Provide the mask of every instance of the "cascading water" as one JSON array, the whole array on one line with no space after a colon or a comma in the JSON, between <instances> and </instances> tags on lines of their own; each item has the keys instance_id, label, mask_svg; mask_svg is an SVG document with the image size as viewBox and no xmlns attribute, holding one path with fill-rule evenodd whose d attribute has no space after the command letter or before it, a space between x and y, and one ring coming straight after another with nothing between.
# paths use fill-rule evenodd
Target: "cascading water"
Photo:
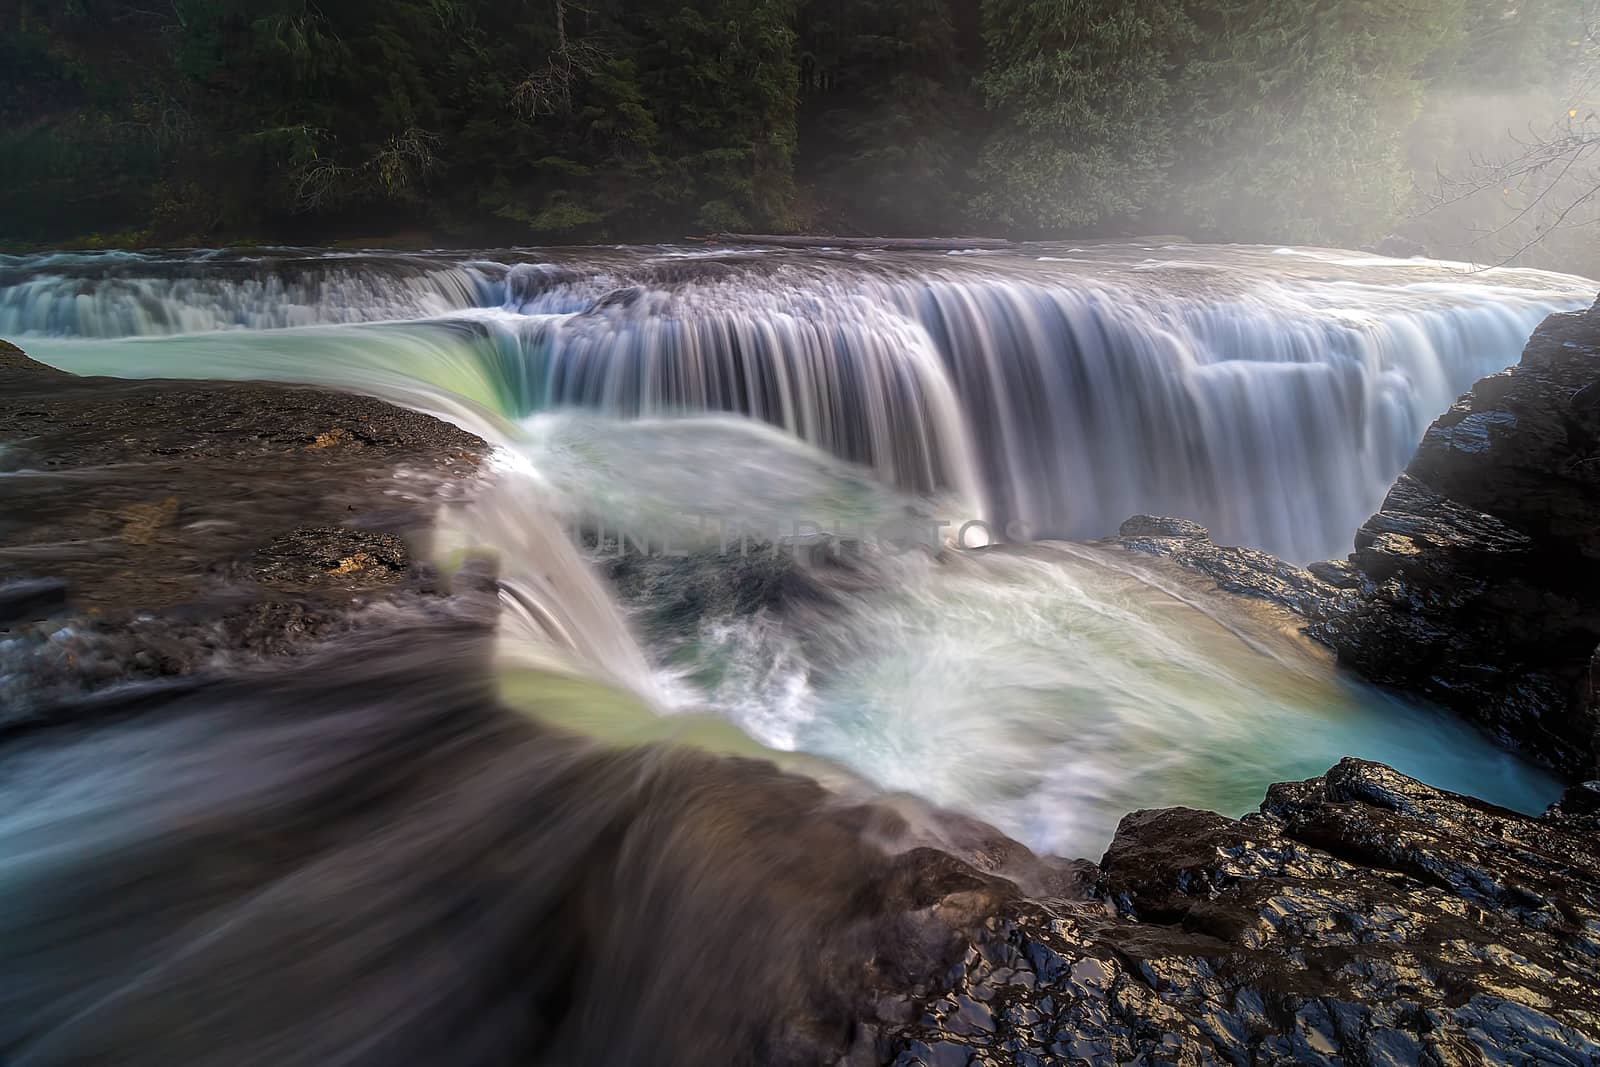
<instances>
[{"instance_id":1,"label":"cascading water","mask_svg":"<svg viewBox=\"0 0 1600 1067\"><path fill-rule=\"evenodd\" d=\"M1253 545L1299 561L1339 555L1400 470L1429 422L1475 379L1510 364L1542 317L1592 300L1590 282L1541 272L1502 270L1475 274L1424 261L1365 260L1335 253L1174 247L974 257L622 250L481 256L281 253L257 257L91 256L10 259L0 265L0 329L48 360L79 372L183 375L203 360L208 376L261 376L352 385L368 374L410 375L511 416L578 406L622 417L702 411L753 415L909 491L952 489L1013 539L1102 536L1137 511L1184 515L1208 525L1220 541ZM135 351L109 338L146 339Z\"/></svg>"},{"instance_id":2,"label":"cascading water","mask_svg":"<svg viewBox=\"0 0 1600 1067\"><path fill-rule=\"evenodd\" d=\"M654 719L631 699L588 709L586 728L629 739L681 731L685 712L711 710L743 731L699 731L696 742L742 751L757 744L821 756L871 783L972 811L1036 846L1073 854L1094 850L1129 807L1181 803L1241 811L1268 781L1317 773L1346 753L1384 759L1424 779L1531 810L1553 787L1460 726L1339 680L1297 640L1237 617L1237 607L1133 573L1108 553L1043 547L934 561L922 553L864 557L808 614L709 610L641 650L554 524L557 518L706 539L706 524L860 529L906 518L957 526L978 515L1007 540L1105 535L1136 511L1179 514L1211 525L1219 540L1255 544L1299 560L1338 555L1408 458L1428 422L1475 378L1508 365L1544 314L1589 303L1594 285L1575 278L1289 250L1178 247L963 256L625 249L405 255L292 252L33 257L0 261L0 332L64 370L131 377L265 378L363 391L446 417L498 442L506 469L495 492L445 524L453 542L498 551L506 590L505 691L515 700L520 667L572 666L677 714Z\"/></svg>"},{"instance_id":3,"label":"cascading water","mask_svg":"<svg viewBox=\"0 0 1600 1067\"><path fill-rule=\"evenodd\" d=\"M943 554L889 544L747 547L725 536L733 524L782 529L785 516L806 515L824 530L892 530L897 517L939 514L937 505L870 488L859 471L750 422L721 419L615 421L565 414L530 419L517 448L545 477L544 507L588 527L651 531L656 555L667 538L690 559L665 559L630 601L659 670L651 695L671 713L651 721L610 702L567 724L604 737L634 741L690 737L699 745L744 754L743 738L707 728L698 713L708 709L772 751L822 757L801 769L838 787L840 766L881 789L907 793L978 816L1039 850L1059 855L1099 855L1123 815L1138 808L1186 805L1240 814L1256 806L1266 783L1312 777L1352 752L1390 764L1433 783L1524 811L1539 811L1560 791L1552 780L1495 748L1468 725L1340 678L1319 651L1273 616L1253 614L1231 597L1194 588L1117 550L1057 543ZM781 606L739 604L741 586L772 581L804 580L804 590ZM693 507L696 522L668 525Z\"/></svg>"},{"instance_id":4,"label":"cascading water","mask_svg":"<svg viewBox=\"0 0 1600 1067\"><path fill-rule=\"evenodd\" d=\"M33 257L0 256L0 336L60 335L107 338L177 334L236 328L269 329L324 324L345 324L428 317L475 306L496 290L490 280L455 262L433 263L422 257L393 257L374 263L362 257L345 258L323 252L305 256L235 257L217 253L175 257L140 253L56 254Z\"/></svg>"}]
</instances>

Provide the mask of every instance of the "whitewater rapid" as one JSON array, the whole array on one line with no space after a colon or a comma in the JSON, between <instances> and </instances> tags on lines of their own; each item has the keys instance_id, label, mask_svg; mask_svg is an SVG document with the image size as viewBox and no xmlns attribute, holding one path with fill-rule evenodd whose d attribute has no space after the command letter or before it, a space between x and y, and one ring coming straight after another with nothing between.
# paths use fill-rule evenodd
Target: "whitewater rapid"
<instances>
[{"instance_id":1,"label":"whitewater rapid","mask_svg":"<svg viewBox=\"0 0 1600 1067\"><path fill-rule=\"evenodd\" d=\"M58 255L0 259L0 331L47 361L81 373L272 378L363 389L376 378L453 394L509 418L577 407L624 418L715 411L755 417L909 492L950 491L1013 540L1103 537L1133 513L1175 514L1203 522L1221 542L1254 545L1299 562L1341 555L1409 458L1427 425L1476 379L1510 365L1542 317L1592 303L1595 282L1528 270L1471 271L1461 266L1314 250L1175 246L1045 250L963 257L905 253L798 253L752 250L609 249L456 254L315 253Z\"/></svg>"},{"instance_id":2,"label":"whitewater rapid","mask_svg":"<svg viewBox=\"0 0 1600 1067\"><path fill-rule=\"evenodd\" d=\"M670 570L637 603L621 604L595 575L574 531L596 527L709 554L713 586L741 580L720 531L876 531L910 521L948 535L976 521L998 541L1101 537L1140 511L1199 519L1222 541L1260 546L1300 561L1343 554L1433 419L1477 378L1509 365L1545 314L1591 303L1595 284L1564 276L1302 250L1172 246L971 255L624 249L411 254L292 251L0 257L0 333L42 360L80 374L292 381L366 393L447 418L497 444L489 489L441 517L441 557L485 549L501 560L501 693L512 705L541 706L551 670L580 685L561 724L621 742L670 737L721 751L777 757L836 788L898 791L975 814L1040 850L1093 855L1129 809L1183 804L1241 814L1272 781L1311 776L1348 754L1381 760L1431 783L1532 812L1554 797L1555 784L1455 721L1344 680L1300 638L1222 598L1136 571L1117 552L1059 544L1008 545L989 552L866 551L843 569L811 575L819 600L803 611L726 610L706 599L705 576ZM676 597L702 606L671 633L647 633L639 614Z\"/></svg>"}]
</instances>

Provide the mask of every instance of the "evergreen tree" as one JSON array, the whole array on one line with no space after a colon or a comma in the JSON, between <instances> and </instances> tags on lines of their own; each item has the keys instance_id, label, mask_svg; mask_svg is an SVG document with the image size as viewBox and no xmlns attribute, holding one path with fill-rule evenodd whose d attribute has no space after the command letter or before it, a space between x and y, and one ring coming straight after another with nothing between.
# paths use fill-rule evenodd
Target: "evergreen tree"
<instances>
[{"instance_id":1,"label":"evergreen tree","mask_svg":"<svg viewBox=\"0 0 1600 1067\"><path fill-rule=\"evenodd\" d=\"M1430 57L1452 42L1462 19L1462 0L1319 0L1294 4L1265 0L1190 0L1189 13L1196 31L1181 57L1174 125L1179 130L1176 214L1201 233L1226 234L1233 240L1360 244L1382 233L1404 212L1412 184L1404 144L1420 103L1422 72Z\"/></svg>"},{"instance_id":2,"label":"evergreen tree","mask_svg":"<svg viewBox=\"0 0 1600 1067\"><path fill-rule=\"evenodd\" d=\"M665 239L695 232L803 228L863 233L1000 232L1034 238L1176 229L1206 239L1361 243L1390 226L1408 209L1418 101L1429 84L1451 91L1552 86L1581 64L1585 0L752 0L14 0L0 9L0 242L210 243L251 238L312 241L418 230L474 244Z\"/></svg>"},{"instance_id":3,"label":"evergreen tree","mask_svg":"<svg viewBox=\"0 0 1600 1067\"><path fill-rule=\"evenodd\" d=\"M986 120L973 85L984 55L975 4L961 0L809 0L802 9L800 48L802 65L801 171L819 227L847 232L917 235L959 232L969 224L968 207L974 192L972 165Z\"/></svg>"},{"instance_id":4,"label":"evergreen tree","mask_svg":"<svg viewBox=\"0 0 1600 1067\"><path fill-rule=\"evenodd\" d=\"M990 58L980 83L997 123L980 161L978 214L1013 232L1060 233L1095 231L1111 223L1136 223L1143 207L1160 195L1172 153L1171 54L1174 42L1188 34L1188 23L1177 0L1158 0L1136 5L1106 0L985 0L984 35Z\"/></svg>"}]
</instances>

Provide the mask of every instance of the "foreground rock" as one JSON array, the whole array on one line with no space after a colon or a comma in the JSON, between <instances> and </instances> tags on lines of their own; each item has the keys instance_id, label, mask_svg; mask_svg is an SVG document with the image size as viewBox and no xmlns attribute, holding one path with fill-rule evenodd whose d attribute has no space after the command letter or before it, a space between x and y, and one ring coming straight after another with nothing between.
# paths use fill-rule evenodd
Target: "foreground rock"
<instances>
[{"instance_id":1,"label":"foreground rock","mask_svg":"<svg viewBox=\"0 0 1600 1067\"><path fill-rule=\"evenodd\" d=\"M419 604L434 598L434 578L414 560L410 544L426 534L437 499L477 469L484 442L445 423L368 398L277 386L84 379L53 371L0 341L0 703L11 712L132 678L170 676L235 660L296 651L376 616L382 605Z\"/></svg>"},{"instance_id":2,"label":"foreground rock","mask_svg":"<svg viewBox=\"0 0 1600 1067\"><path fill-rule=\"evenodd\" d=\"M1348 759L1319 779L1273 787L1259 813L1238 821L1187 809L1133 813L1123 821L1089 900L1016 899L1001 908L971 940L965 956L930 995L882 1004L884 1052L899 1067L1084 1064L1595 1064L1600 1055L1600 785L1577 787L1546 817L1535 820L1424 786L1380 765Z\"/></svg>"},{"instance_id":3,"label":"foreground rock","mask_svg":"<svg viewBox=\"0 0 1600 1067\"><path fill-rule=\"evenodd\" d=\"M1358 532L1350 560L1296 568L1257 551L1218 547L1194 524L1142 516L1123 527L1121 544L1132 550L1163 556L1233 592L1256 596L1294 611L1306 621L1308 632L1337 651L1340 661L1372 680L1438 701L1478 723L1501 743L1575 778L1592 777L1600 763L1600 705L1597 701L1596 649L1600 642L1600 311L1553 316L1535 333L1517 367L1482 380L1434 425L1378 513Z\"/></svg>"},{"instance_id":4,"label":"foreground rock","mask_svg":"<svg viewBox=\"0 0 1600 1067\"><path fill-rule=\"evenodd\" d=\"M430 626L351 634L290 668L120 688L26 722L0 722L0 794L15 825L91 846L42 848L0 920L15 1010L0 1018L0 1058L44 1062L362 1064L620 1063L781 1067L1054 1067L1061 1064L1568 1064L1600 1063L1600 782L1570 790L1559 809L1537 820L1427 788L1377 764L1348 760L1317 780L1272 787L1260 813L1237 821L1185 808L1128 815L1101 864L1037 862L1020 846L970 820L839 797L760 761L718 758L686 749L606 750L497 704L489 666L496 599L489 583L456 594L476 606ZM543 703L597 698L567 678L537 691Z\"/></svg>"}]
</instances>

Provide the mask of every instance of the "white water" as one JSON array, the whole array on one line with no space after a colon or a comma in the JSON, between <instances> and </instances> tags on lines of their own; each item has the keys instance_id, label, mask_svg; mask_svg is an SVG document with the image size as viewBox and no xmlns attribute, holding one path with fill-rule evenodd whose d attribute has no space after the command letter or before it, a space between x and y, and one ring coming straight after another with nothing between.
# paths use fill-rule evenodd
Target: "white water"
<instances>
[{"instance_id":1,"label":"white water","mask_svg":"<svg viewBox=\"0 0 1600 1067\"><path fill-rule=\"evenodd\" d=\"M1205 523L1220 541L1258 546L1299 562L1340 555L1405 464L1426 426L1477 378L1509 365L1543 316L1592 302L1595 282L1519 269L1471 273L1447 265L1304 250L1176 247L974 257L600 250L474 256L280 253L258 257L47 257L0 262L0 334L71 370L107 373L204 375L334 382L409 375L511 417L574 406L625 416L713 410L755 416L907 490L951 489L996 524L1032 536L1102 537L1138 511L1179 515Z\"/></svg>"},{"instance_id":2,"label":"white water","mask_svg":"<svg viewBox=\"0 0 1600 1067\"><path fill-rule=\"evenodd\" d=\"M498 553L509 609L502 633L510 660L594 675L677 714L709 708L765 746L827 757L874 784L973 811L1039 848L1092 852L1129 808L1185 803L1239 813L1272 781L1317 773L1347 753L1385 760L1431 782L1531 810L1553 786L1458 724L1342 681L1299 640L1238 616L1238 606L1128 573L1120 559L1081 549L871 559L821 615L707 615L689 634L640 650L619 611L562 535L556 520L575 516L693 536L707 518L764 528L873 526L906 514L956 525L978 514L1014 534L1099 536L1136 511L1176 514L1206 522L1221 540L1255 544L1301 560L1342 554L1433 418L1476 378L1509 364L1545 313L1590 303L1593 283L1532 271L1462 272L1446 265L1375 260L1317 251L1173 248L972 257L600 250L479 255L54 256L0 261L0 333L66 370L133 377L271 378L368 392L455 420L503 446L499 486L444 524L452 543ZM706 742L739 750L737 735Z\"/></svg>"},{"instance_id":3,"label":"white water","mask_svg":"<svg viewBox=\"0 0 1600 1067\"><path fill-rule=\"evenodd\" d=\"M576 726L634 740L689 734L696 742L742 753L737 739L706 730L697 713L709 709L773 751L815 755L848 769L870 784L978 815L1035 848L1069 856L1098 856L1127 811L1180 804L1241 814L1258 806L1267 783L1319 775L1347 754L1379 760L1438 786L1537 813L1560 788L1451 716L1405 703L1334 674L1326 655L1274 617L1115 549L1044 543L977 553L844 550L842 570L813 576L830 595L818 604L750 614L710 611L650 649L660 668L654 692L670 714L650 728L610 706ZM691 525L675 530L675 545L718 547L717 531L730 519L782 525L780 516L806 514L826 529L872 529L921 506L907 497L866 491L861 473L799 445L784 446L762 427L722 419L615 423L589 417L539 416L520 447L531 466L550 472L548 505L559 513L601 518L618 529L659 529L660 517L693 513L714 532L697 542ZM714 567L736 568L743 546L730 540ZM683 471L704 471L697 487Z\"/></svg>"}]
</instances>

